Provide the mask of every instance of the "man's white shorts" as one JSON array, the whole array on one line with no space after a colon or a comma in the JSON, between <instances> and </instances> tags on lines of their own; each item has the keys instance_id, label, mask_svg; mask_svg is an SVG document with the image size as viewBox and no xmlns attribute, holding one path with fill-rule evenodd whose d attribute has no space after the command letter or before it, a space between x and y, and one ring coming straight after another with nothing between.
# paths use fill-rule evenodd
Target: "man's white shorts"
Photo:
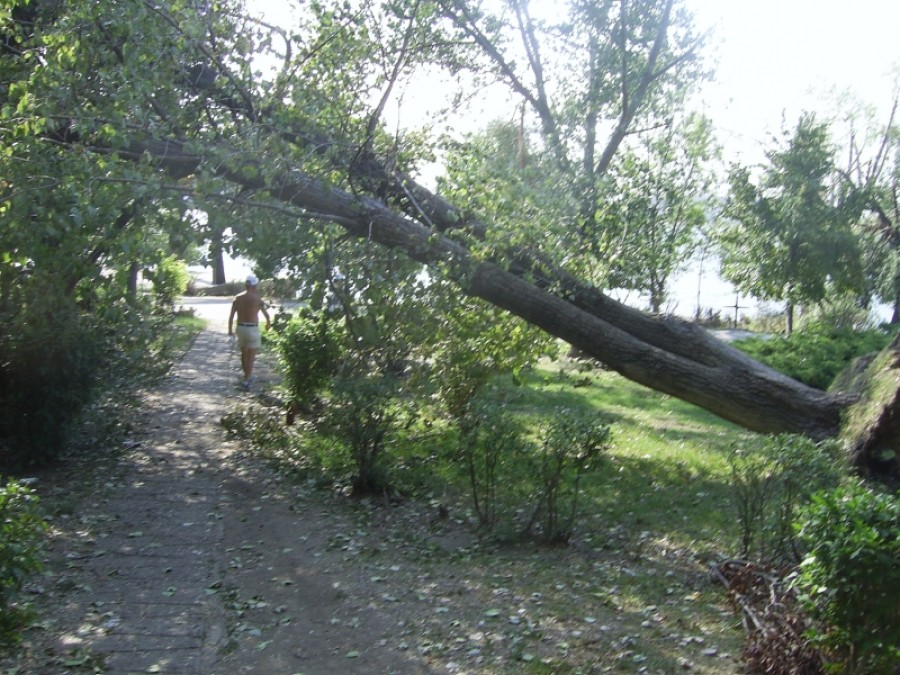
<instances>
[{"instance_id":1,"label":"man's white shorts","mask_svg":"<svg viewBox=\"0 0 900 675\"><path fill-rule=\"evenodd\" d=\"M242 348L259 349L261 345L261 339L258 325L243 325L239 324L236 328L236 334L239 347Z\"/></svg>"}]
</instances>

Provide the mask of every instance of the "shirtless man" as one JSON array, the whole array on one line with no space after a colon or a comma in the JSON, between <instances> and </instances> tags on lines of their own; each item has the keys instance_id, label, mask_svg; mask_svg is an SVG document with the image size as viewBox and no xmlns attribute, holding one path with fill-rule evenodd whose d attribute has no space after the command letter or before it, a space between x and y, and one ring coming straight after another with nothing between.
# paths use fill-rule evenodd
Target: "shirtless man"
<instances>
[{"instance_id":1,"label":"shirtless man","mask_svg":"<svg viewBox=\"0 0 900 675\"><path fill-rule=\"evenodd\" d=\"M259 326L259 315L261 311L266 320L266 329L270 327L270 318L265 304L257 291L258 280L253 274L246 278L246 290L235 297L228 320L228 336L236 335L233 326L235 315L238 321L236 332L239 346L241 350L241 361L244 378L242 383L243 389L249 389L253 369L257 352L261 345Z\"/></svg>"}]
</instances>

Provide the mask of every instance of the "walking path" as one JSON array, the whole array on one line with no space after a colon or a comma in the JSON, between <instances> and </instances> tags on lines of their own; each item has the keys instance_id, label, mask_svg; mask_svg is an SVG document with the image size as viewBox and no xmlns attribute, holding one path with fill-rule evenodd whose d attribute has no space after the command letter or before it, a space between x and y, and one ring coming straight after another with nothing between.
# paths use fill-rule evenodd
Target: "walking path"
<instances>
[{"instance_id":1,"label":"walking path","mask_svg":"<svg viewBox=\"0 0 900 675\"><path fill-rule=\"evenodd\" d=\"M230 363L236 357L225 347L223 334L203 331L168 381L145 398L144 416L151 427L140 430L135 448L123 459L102 500L92 505L97 511L78 514L94 529L93 536L77 543L80 549L66 554L91 581L68 592L65 615L75 617L82 611L82 619L60 635L60 651L101 655L109 673L211 673L225 634L223 607L218 594L211 592L222 577L221 544L224 532L223 521L230 497L222 486L221 469L234 446L226 440L218 422L236 394L236 376Z\"/></svg>"},{"instance_id":2,"label":"walking path","mask_svg":"<svg viewBox=\"0 0 900 675\"><path fill-rule=\"evenodd\" d=\"M450 517L420 499L392 505L352 500L281 474L242 443L229 439L220 421L224 414L241 413L247 429L265 429L280 412L264 406L275 377L265 362L273 357L263 349L254 392L240 390L239 358L225 335L228 299L192 302L211 323L165 381L142 396L125 453L109 453L102 471L93 466L45 477L39 483L54 511L45 572L32 583L38 622L14 653L0 655L0 673L7 675L53 675L166 673L189 675L464 675L551 671L644 670L644 661L662 663L654 672L684 670L709 675L737 672L742 639L727 608L712 610L721 597L709 589L704 560L689 549L656 548L621 524L609 529L609 545L596 550L512 548L484 551L456 505ZM666 576L666 596L656 593L659 584L640 581Z\"/></svg>"},{"instance_id":3,"label":"walking path","mask_svg":"<svg viewBox=\"0 0 900 675\"><path fill-rule=\"evenodd\" d=\"M328 545L336 529L353 527L314 502L298 508L298 495L285 495L286 486L262 462L244 457L237 442L228 440L220 422L223 414L253 400L256 393L239 390L239 356L231 349L222 323L198 335L192 347L161 387L145 395L140 424L129 450L104 479L105 484L60 528L55 557L65 561L55 578L57 605L47 625L55 640L48 648L58 669L46 670L48 655L30 654L30 664L12 672L85 672L84 667L111 673L171 673L211 675L241 673L302 673L309 675L336 673L443 673L393 649L387 639L397 620L342 591L359 581L359 569L339 569ZM262 357L257 366L256 391L264 389L275 380Z\"/></svg>"}]
</instances>

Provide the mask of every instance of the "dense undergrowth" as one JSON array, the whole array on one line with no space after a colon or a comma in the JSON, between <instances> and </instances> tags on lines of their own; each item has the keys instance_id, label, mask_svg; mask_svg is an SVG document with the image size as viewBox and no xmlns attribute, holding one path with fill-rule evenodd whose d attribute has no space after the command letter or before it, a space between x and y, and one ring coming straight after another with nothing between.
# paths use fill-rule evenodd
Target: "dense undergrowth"
<instances>
[{"instance_id":1,"label":"dense undergrowth","mask_svg":"<svg viewBox=\"0 0 900 675\"><path fill-rule=\"evenodd\" d=\"M874 328L858 331L847 328L833 327L814 324L788 336L755 337L736 341L735 345L752 357L793 378L819 389L827 390L836 378L855 358L880 351L889 343L898 328Z\"/></svg>"}]
</instances>

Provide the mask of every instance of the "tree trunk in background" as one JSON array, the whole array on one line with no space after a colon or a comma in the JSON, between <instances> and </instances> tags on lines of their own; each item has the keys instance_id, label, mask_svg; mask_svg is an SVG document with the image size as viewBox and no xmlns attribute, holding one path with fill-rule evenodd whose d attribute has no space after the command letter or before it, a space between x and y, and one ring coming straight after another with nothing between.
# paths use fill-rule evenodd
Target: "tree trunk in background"
<instances>
[{"instance_id":1,"label":"tree trunk in background","mask_svg":"<svg viewBox=\"0 0 900 675\"><path fill-rule=\"evenodd\" d=\"M895 295L893 305L893 309L892 316L890 322L891 326L900 323L900 289L898 289Z\"/></svg>"},{"instance_id":2,"label":"tree trunk in background","mask_svg":"<svg viewBox=\"0 0 900 675\"><path fill-rule=\"evenodd\" d=\"M140 270L140 266L138 262L134 261L130 264L129 268L127 284L127 296L132 299L136 297L137 293L139 276Z\"/></svg>"},{"instance_id":3,"label":"tree trunk in background","mask_svg":"<svg viewBox=\"0 0 900 675\"><path fill-rule=\"evenodd\" d=\"M224 255L222 239L222 232L216 231L213 236L210 246L212 258L211 262L213 271L212 284L217 285L225 284L227 282L224 264Z\"/></svg>"}]
</instances>

